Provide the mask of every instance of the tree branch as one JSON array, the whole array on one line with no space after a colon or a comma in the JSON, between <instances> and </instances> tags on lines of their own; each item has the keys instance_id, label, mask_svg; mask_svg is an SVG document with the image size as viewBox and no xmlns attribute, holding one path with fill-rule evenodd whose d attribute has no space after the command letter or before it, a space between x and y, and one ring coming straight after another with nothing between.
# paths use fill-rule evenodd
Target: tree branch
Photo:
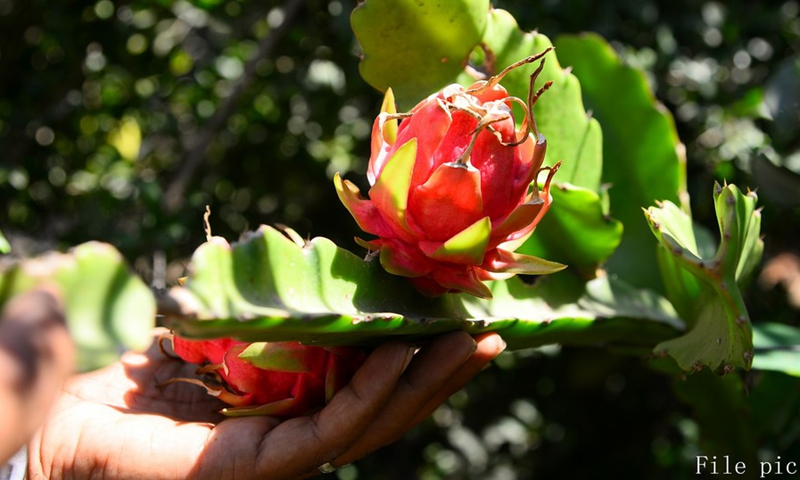
<instances>
[{"instance_id":1,"label":"tree branch","mask_svg":"<svg viewBox=\"0 0 800 480\"><path fill-rule=\"evenodd\" d=\"M257 65L259 61L271 55L277 43L289 29L294 18L305 0L286 0L283 6L284 20L278 27L270 31L259 43L256 53L250 58L245 66L244 73L229 96L225 98L218 109L196 137L195 141L187 150L183 156L180 168L171 181L162 200L162 205L168 213L173 213L180 209L185 203L185 192L196 172L205 159L208 148L211 143L217 136L229 118L235 111L238 102L247 88L254 80L257 74Z\"/></svg>"}]
</instances>

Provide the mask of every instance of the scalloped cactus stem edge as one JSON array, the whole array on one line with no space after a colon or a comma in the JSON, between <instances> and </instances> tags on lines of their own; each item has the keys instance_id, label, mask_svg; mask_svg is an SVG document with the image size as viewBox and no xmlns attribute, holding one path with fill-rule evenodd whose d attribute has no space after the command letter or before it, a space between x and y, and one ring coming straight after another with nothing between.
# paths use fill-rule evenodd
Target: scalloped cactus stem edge
<instances>
[{"instance_id":1,"label":"scalloped cactus stem edge","mask_svg":"<svg viewBox=\"0 0 800 480\"><path fill-rule=\"evenodd\" d=\"M696 246L688 245L686 227L691 228L691 219L670 202L664 202L658 207L652 207L645 212L650 227L662 246L667 250L677 265L689 272L701 282L699 295L695 300L696 306L694 327L684 336L657 344L654 352L673 356L684 370L697 370L707 365L714 370L728 373L738 367L749 369L753 359L752 326L737 282L745 280L758 262L763 251L763 243L760 238L760 209L754 208L758 197L753 191L743 195L734 185L715 185L714 198L720 230L721 243L713 259L701 259L695 251Z\"/></svg>"}]
</instances>

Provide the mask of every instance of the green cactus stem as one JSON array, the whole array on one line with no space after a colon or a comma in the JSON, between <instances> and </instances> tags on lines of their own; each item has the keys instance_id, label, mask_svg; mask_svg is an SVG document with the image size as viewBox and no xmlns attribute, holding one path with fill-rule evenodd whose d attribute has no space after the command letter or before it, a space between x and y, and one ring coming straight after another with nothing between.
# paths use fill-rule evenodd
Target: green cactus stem
<instances>
[{"instance_id":1,"label":"green cactus stem","mask_svg":"<svg viewBox=\"0 0 800 480\"><path fill-rule=\"evenodd\" d=\"M540 279L532 286L515 279L487 283L494 299L484 300L461 294L447 294L433 299L423 296L404 278L386 273L375 259L366 261L323 238L316 238L300 246L274 228L264 226L232 246L217 236L195 251L185 285L176 287L160 300L161 319L183 337L199 339L230 337L252 342L275 341L295 341L317 345L374 345L395 338L421 342L428 336L462 329L475 334L488 331L498 331L511 348L524 348L553 343L583 344L614 343L637 346L645 351L657 342L677 335L685 327L667 300L655 293L635 289L611 278L603 277L587 282L568 272Z\"/></svg>"},{"instance_id":2,"label":"green cactus stem","mask_svg":"<svg viewBox=\"0 0 800 480\"><path fill-rule=\"evenodd\" d=\"M753 357L752 326L738 286L747 281L762 255L763 243L759 236L761 219L760 210L756 208L757 196L753 191L744 194L733 185L716 185L713 191L721 242L712 258L701 257L690 217L672 202L666 202L644 211L651 229L659 241L661 250L659 257L662 275L670 299L691 328L686 335L657 344L654 351L672 356L684 370L699 369L705 366L717 371L728 372L737 367L750 369Z\"/></svg>"}]
</instances>

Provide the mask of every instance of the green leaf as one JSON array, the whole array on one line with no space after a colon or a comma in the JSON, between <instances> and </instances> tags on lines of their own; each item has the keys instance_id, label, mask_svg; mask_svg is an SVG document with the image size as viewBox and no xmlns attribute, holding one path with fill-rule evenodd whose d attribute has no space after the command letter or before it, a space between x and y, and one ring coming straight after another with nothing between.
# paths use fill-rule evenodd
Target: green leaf
<instances>
[{"instance_id":1,"label":"green leaf","mask_svg":"<svg viewBox=\"0 0 800 480\"><path fill-rule=\"evenodd\" d=\"M603 138L603 181L611 184L609 190L611 214L625 225L625 230L621 245L607 263L607 269L632 284L660 289L659 277L652 274L652 267L656 262L655 245L640 212L658 200L667 200L680 204L685 204L685 161L672 117L664 107L656 101L642 71L623 65L608 43L598 35L588 34L579 36L563 35L556 40L557 51L563 64L570 67L580 81L584 102L602 126Z\"/></svg>"},{"instance_id":2,"label":"green leaf","mask_svg":"<svg viewBox=\"0 0 800 480\"><path fill-rule=\"evenodd\" d=\"M755 208L757 197L752 191L745 196L733 185L723 187L715 185L715 206L720 229L721 243L713 258L699 258L689 217L669 201L657 208L653 206L645 212L652 230L669 256L662 256L662 262L668 262L670 258L674 263L667 275L674 275L678 268L692 275L697 281L697 293L687 288L676 293L680 309L689 316L691 329L685 336L663 342L655 347L655 352L665 352L676 359L681 368L690 369L708 366L712 369L729 370L736 366L750 368L753 356L752 330L748 314L739 288L748 278L760 260L764 248L760 236L760 212Z\"/></svg>"},{"instance_id":3,"label":"green leaf","mask_svg":"<svg viewBox=\"0 0 800 480\"><path fill-rule=\"evenodd\" d=\"M130 273L121 255L112 246L94 241L77 247L67 254L52 253L42 257L23 261L0 273L0 304L4 304L13 296L42 284L54 284L58 286L63 297L65 313L71 335L77 347L77 364L80 370L88 370L98 368L115 361L122 352L128 349L143 349L149 345L152 339L151 333L155 317L155 300L148 287L136 276Z\"/></svg>"},{"instance_id":4,"label":"green leaf","mask_svg":"<svg viewBox=\"0 0 800 480\"><path fill-rule=\"evenodd\" d=\"M793 376L800 377L800 329L788 325L768 322L753 324L753 342L755 355L752 366L754 369L779 371Z\"/></svg>"},{"instance_id":5,"label":"green leaf","mask_svg":"<svg viewBox=\"0 0 800 480\"><path fill-rule=\"evenodd\" d=\"M518 252L546 258L567 264L575 269L586 278L594 277L597 266L608 258L615 250L619 244L623 234L622 224L606 215L603 210L601 198L594 191L565 184L561 184L552 189L553 205L536 228L533 237L519 248Z\"/></svg>"},{"instance_id":6,"label":"green leaf","mask_svg":"<svg viewBox=\"0 0 800 480\"><path fill-rule=\"evenodd\" d=\"M364 53L359 68L362 77L371 85L382 91L392 88L400 108L406 110L435 91L455 81L474 46L478 44L485 28L489 4L489 0L452 0L445 2L423 2L411 0L367 0L360 3L352 12L351 25Z\"/></svg>"},{"instance_id":7,"label":"green leaf","mask_svg":"<svg viewBox=\"0 0 800 480\"><path fill-rule=\"evenodd\" d=\"M300 341L307 344L332 345L376 344L395 337L413 341L446 331L465 330L473 334L497 330L512 348L522 348L557 342L586 344L602 342L647 345L676 335L683 325L668 302L656 294L632 289L611 278L599 278L587 283L573 275L563 273L540 279L532 286L515 279L490 284L494 299L486 301L467 295L447 295L430 299L416 291L406 279L387 274L376 261L365 261L323 238L314 238L302 248L271 227L262 227L231 247L219 241L204 244L194 253L186 286L173 289L160 308L166 323L180 335L190 338L209 338L230 336L247 341Z\"/></svg>"}]
</instances>

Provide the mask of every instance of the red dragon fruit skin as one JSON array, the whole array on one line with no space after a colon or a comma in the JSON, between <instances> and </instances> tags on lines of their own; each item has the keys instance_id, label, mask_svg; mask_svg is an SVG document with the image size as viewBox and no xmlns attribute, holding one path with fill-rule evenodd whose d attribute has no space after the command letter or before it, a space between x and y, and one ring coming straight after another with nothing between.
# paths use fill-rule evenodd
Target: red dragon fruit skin
<instances>
[{"instance_id":1,"label":"red dragon fruit skin","mask_svg":"<svg viewBox=\"0 0 800 480\"><path fill-rule=\"evenodd\" d=\"M251 343L225 338L210 340L189 340L173 335L173 349L176 355L185 361L201 365L197 373L216 377L217 381L213 383L205 383L197 379L175 379L205 386L209 394L217 397L233 407L224 409L222 413L233 416L250 415L266 415L286 417L304 415L324 407L337 391L347 384L366 358L366 353L359 348L341 347L330 348L303 345L295 342Z\"/></svg>"},{"instance_id":2,"label":"red dragon fruit skin","mask_svg":"<svg viewBox=\"0 0 800 480\"><path fill-rule=\"evenodd\" d=\"M529 96L527 103L510 96L499 83L507 72L518 66L541 58L545 52L512 65L496 76L466 88L456 84L448 86L419 103L408 114L397 114L391 89L387 91L381 113L373 125L371 155L366 175L370 184L369 199L363 198L355 185L335 175L334 182L340 199L363 230L379 238L369 241L357 239L359 244L379 253L381 264L388 272L410 278L418 289L430 297L449 292L465 292L488 299L492 294L483 281L509 278L516 274L546 274L564 269L564 265L513 252L528 238L551 205L550 182L558 167L551 168L541 191L536 181L545 156L546 140L536 130L532 106L544 89ZM520 130L516 129L511 108L513 102L525 108L525 122ZM531 82L541 70L541 64Z\"/></svg>"},{"instance_id":3,"label":"red dragon fruit skin","mask_svg":"<svg viewBox=\"0 0 800 480\"><path fill-rule=\"evenodd\" d=\"M199 364L209 363L214 364L221 364L229 348L237 343L242 343L230 338L224 338L202 341L193 341L175 337L173 343L173 348L178 356L188 363Z\"/></svg>"}]
</instances>

